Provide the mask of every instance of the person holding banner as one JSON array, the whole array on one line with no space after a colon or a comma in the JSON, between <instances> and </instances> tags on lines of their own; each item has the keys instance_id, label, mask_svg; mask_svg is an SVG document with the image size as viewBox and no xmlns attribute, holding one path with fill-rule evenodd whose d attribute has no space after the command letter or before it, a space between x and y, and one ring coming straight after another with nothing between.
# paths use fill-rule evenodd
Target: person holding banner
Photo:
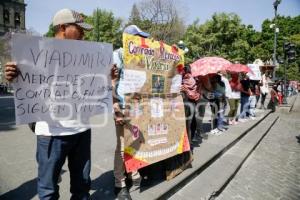
<instances>
[{"instance_id":1,"label":"person holding banner","mask_svg":"<svg viewBox=\"0 0 300 200\"><path fill-rule=\"evenodd\" d=\"M205 75L207 76L201 76L197 77L197 80L198 90L200 94L200 100L197 102L196 107L195 116L197 124L196 130L196 134L194 134L198 136L195 138L205 139L209 138L208 137L207 133L204 132L203 121L205 114L206 105L212 100L212 96L214 95L211 95L213 90L210 80L209 75Z\"/></svg>"},{"instance_id":2,"label":"person holding banner","mask_svg":"<svg viewBox=\"0 0 300 200\"><path fill-rule=\"evenodd\" d=\"M54 199L59 199L59 189L58 182L62 167L65 162L66 158L68 158L68 165L70 173L70 185L71 199L89 199L90 194L89 193L91 181L90 179L91 157L91 129L88 127L84 127L80 126L80 122L76 120L70 120L66 121L58 121L51 123L51 124L45 121L40 121L36 122L34 133L37 135L37 143L36 158L38 165L37 189L39 198L43 200ZM84 35L84 31L90 31L93 27L85 22L82 16L78 12L68 9L61 9L53 17L52 25L54 26L55 36L56 39L60 39L83 40ZM17 62L8 62L5 66L5 78L9 81L13 81L18 75Z\"/></svg>"},{"instance_id":3,"label":"person holding banner","mask_svg":"<svg viewBox=\"0 0 300 200\"><path fill-rule=\"evenodd\" d=\"M126 175L124 163L124 129L126 125L126 121L124 119L125 106L124 95L120 91L117 83L113 83L115 93L114 100L115 123L116 129L116 133L117 143L115 151L114 162L115 191L114 191L116 196L118 200L130 200L131 198L130 194L127 187L126 180ZM114 68L116 73L120 78L123 74L123 48L114 51ZM150 36L150 34L146 33L141 30L135 25L131 25L124 28L124 33L132 35L136 35L141 37L146 38ZM136 171L129 174L128 175L130 179L132 185L136 188L140 187L141 177L138 171Z\"/></svg>"},{"instance_id":4,"label":"person holding banner","mask_svg":"<svg viewBox=\"0 0 300 200\"><path fill-rule=\"evenodd\" d=\"M192 77L191 71L189 66L185 66L183 72L182 87L181 85L182 94L184 102L186 119L186 124L189 141L191 145L191 149L193 146L192 140L195 136L195 134L193 131L193 126L192 128L193 123L192 123L195 116L195 109L196 105L200 98L200 94L198 88L197 83L193 76Z\"/></svg>"}]
</instances>

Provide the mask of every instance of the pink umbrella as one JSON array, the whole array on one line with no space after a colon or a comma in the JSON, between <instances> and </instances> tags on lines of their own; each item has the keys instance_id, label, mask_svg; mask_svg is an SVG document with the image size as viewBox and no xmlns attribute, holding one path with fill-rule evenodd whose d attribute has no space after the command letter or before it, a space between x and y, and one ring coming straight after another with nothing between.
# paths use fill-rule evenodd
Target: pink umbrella
<instances>
[{"instance_id":1,"label":"pink umbrella","mask_svg":"<svg viewBox=\"0 0 300 200\"><path fill-rule=\"evenodd\" d=\"M230 64L231 66L231 62L223 58L219 57L205 57L198 60L191 64L190 63L192 74L194 77L199 76L203 76L209 74L217 73L221 71L225 71Z\"/></svg>"},{"instance_id":2,"label":"pink umbrella","mask_svg":"<svg viewBox=\"0 0 300 200\"><path fill-rule=\"evenodd\" d=\"M231 64L231 65L227 67L227 71L233 73L240 73L242 72L247 73L251 73L253 74L252 70L246 65L240 64Z\"/></svg>"}]
</instances>

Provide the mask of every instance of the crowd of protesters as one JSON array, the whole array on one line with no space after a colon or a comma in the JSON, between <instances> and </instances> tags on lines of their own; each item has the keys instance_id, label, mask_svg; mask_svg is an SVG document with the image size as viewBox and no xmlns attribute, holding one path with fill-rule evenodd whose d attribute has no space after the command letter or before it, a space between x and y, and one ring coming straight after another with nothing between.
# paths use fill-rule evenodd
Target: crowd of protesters
<instances>
[{"instance_id":1,"label":"crowd of protesters","mask_svg":"<svg viewBox=\"0 0 300 200\"><path fill-rule=\"evenodd\" d=\"M284 91L286 91L286 95L289 96L294 95L298 93L297 85L291 81L284 89L284 81L277 81L271 86L269 86L270 78L267 73L262 73L261 80L250 80L248 75L245 73L230 73L222 72L214 74L210 74L200 77L192 77L189 65L184 69L182 90L185 103L185 109L187 118L186 123L191 143L196 136L200 137L204 135L202 127L203 127L203 119L205 112L206 104L210 105L212 115L211 128L209 134L216 135L220 135L224 133L228 126L256 119L256 109L264 110L269 109L275 111L277 105L283 104ZM270 100L266 106L266 98L269 94ZM227 117L225 119L225 112L227 113Z\"/></svg>"},{"instance_id":2,"label":"crowd of protesters","mask_svg":"<svg viewBox=\"0 0 300 200\"><path fill-rule=\"evenodd\" d=\"M256 108L260 99L260 109L272 109L274 112L277 102L282 103L284 87L282 81L269 88L267 75L263 74L261 80L250 80L246 73L228 73L224 71L203 76L193 77L191 73L191 69L188 65L180 72L182 75L182 81L181 92L185 106L186 122L187 131L192 151L195 143L207 138L208 134L215 135L225 134L228 127L250 120L256 119ZM45 122L36 122L33 131L37 134L38 194L40 199L59 199L58 182L62 166L68 157L68 166L70 171L72 199L88 199L91 181L90 179L91 157L91 129L76 126L76 120L71 121L61 121L56 125ZM132 185L139 185L141 180L140 173L136 172L126 175L124 167L124 127L122 96L118 100L114 99L115 120L117 144L114 163L115 188L115 192L117 199L131 199L126 182L127 177L131 178ZM79 13L68 9L64 9L57 12L53 19L53 25L55 28L55 38L60 39L67 39L82 40L84 35L84 31L89 31L93 28L84 22ZM5 68L5 76L8 81L12 81L18 74L17 64L14 62L8 62ZM114 63L112 70L113 85L118 94L118 88L115 80L122 75L122 58ZM126 33L146 38L150 35L145 33L135 26L130 26L125 29ZM203 120L208 107L211 112L211 129L208 133L204 129ZM296 89L290 84L287 88L288 95L296 94ZM270 102L266 108L265 102L267 94L270 94L271 98ZM122 56L122 48L116 52L116 56Z\"/></svg>"},{"instance_id":3,"label":"crowd of protesters","mask_svg":"<svg viewBox=\"0 0 300 200\"><path fill-rule=\"evenodd\" d=\"M192 141L195 136L203 136L203 118L205 113L206 103L210 105L212 116L211 130L208 134L216 135L220 135L224 133L229 125L235 125L251 119L252 120L256 119L256 109L259 99L261 100L260 105L260 109L266 109L265 100L268 93L270 92L265 73L262 77L262 80L250 80L246 73L230 73L222 72L214 74L210 74L200 77L193 77L190 71L190 67L186 65L183 76L182 92L184 97L186 112L188 132ZM224 113L228 113L226 119Z\"/></svg>"}]
</instances>

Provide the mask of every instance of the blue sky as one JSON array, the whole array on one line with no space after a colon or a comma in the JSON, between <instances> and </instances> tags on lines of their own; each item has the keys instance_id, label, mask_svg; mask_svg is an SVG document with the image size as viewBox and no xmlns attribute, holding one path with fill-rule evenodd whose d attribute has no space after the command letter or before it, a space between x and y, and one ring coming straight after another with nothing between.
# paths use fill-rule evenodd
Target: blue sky
<instances>
[{"instance_id":1,"label":"blue sky","mask_svg":"<svg viewBox=\"0 0 300 200\"><path fill-rule=\"evenodd\" d=\"M252 24L256 30L261 30L260 26L263 20L267 18L271 19L274 17L273 0L179 0L180 3L179 7L185 19L188 24L192 23L196 18L200 18L200 23L204 23L208 18L209 20L214 12L233 12L238 14L241 18L244 24ZM117 17L121 17L122 19L127 20L134 2L139 2L139 0L24 0L27 5L26 10L26 28L32 28L43 35L47 31L53 15L58 10L64 8L69 8L90 15L93 11L97 7L112 11ZM293 16L300 15L300 0L282 0L282 1L278 8L278 14L288 16Z\"/></svg>"}]
</instances>

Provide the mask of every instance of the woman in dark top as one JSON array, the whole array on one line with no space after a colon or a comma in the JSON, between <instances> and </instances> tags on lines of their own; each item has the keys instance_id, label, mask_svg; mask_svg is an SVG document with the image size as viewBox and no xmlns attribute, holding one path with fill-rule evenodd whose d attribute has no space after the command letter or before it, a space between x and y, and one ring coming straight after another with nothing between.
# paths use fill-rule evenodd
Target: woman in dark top
<instances>
[{"instance_id":1,"label":"woman in dark top","mask_svg":"<svg viewBox=\"0 0 300 200\"><path fill-rule=\"evenodd\" d=\"M239 121L243 122L246 118L249 111L249 98L251 94L250 86L250 82L249 77L245 74L243 72L242 76L241 85L242 85L241 92L241 105L240 112Z\"/></svg>"}]
</instances>

